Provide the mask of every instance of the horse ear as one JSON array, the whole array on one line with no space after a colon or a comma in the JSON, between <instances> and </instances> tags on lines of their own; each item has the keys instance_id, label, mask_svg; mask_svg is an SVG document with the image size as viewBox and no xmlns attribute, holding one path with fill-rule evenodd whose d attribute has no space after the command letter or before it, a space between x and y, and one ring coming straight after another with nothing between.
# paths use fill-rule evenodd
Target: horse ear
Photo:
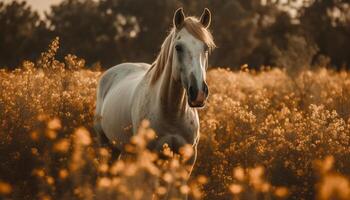
<instances>
[{"instance_id":1,"label":"horse ear","mask_svg":"<svg viewBox=\"0 0 350 200\"><path fill-rule=\"evenodd\" d=\"M182 26L184 22L185 16L184 11L183 13L183 8L180 8L176 10L174 16L173 20L174 26L178 29L180 29Z\"/></svg>"},{"instance_id":2,"label":"horse ear","mask_svg":"<svg viewBox=\"0 0 350 200\"><path fill-rule=\"evenodd\" d=\"M200 21L205 28L209 28L211 21L211 13L209 9L207 8L205 8L200 18Z\"/></svg>"}]
</instances>

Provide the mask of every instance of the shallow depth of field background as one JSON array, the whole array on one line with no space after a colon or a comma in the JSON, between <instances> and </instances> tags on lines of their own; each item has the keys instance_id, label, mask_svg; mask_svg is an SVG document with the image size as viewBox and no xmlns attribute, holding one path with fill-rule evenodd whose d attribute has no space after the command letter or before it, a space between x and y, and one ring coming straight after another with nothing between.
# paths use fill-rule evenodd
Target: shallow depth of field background
<instances>
[{"instance_id":1,"label":"shallow depth of field background","mask_svg":"<svg viewBox=\"0 0 350 200\"><path fill-rule=\"evenodd\" d=\"M173 183L178 194L189 193L191 199L350 199L350 75L349 71L350 53L350 2L343 0L306 1L230 0L217 1L133 0L64 0L54 5L50 10L37 12L24 2L14 1L0 1L0 199L141 199L151 192L161 196L168 191L154 180ZM174 10L182 5L187 13L199 15L206 6L213 12L212 31L218 47L210 58L211 67L207 75L210 95L206 108L200 110L201 134L198 159L189 182L184 184L183 169L176 158L161 162L144 148L153 133L145 122L138 137L134 138L132 148L137 158L131 162L108 163L109 151L98 147L92 127L97 82L104 70L123 61L152 62L170 26Z\"/></svg>"}]
</instances>

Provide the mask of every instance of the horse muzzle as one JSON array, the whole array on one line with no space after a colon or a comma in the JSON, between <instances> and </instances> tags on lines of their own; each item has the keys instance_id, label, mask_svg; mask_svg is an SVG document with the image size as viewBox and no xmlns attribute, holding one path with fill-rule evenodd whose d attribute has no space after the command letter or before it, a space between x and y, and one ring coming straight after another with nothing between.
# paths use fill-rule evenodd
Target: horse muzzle
<instances>
[{"instance_id":1,"label":"horse muzzle","mask_svg":"<svg viewBox=\"0 0 350 200\"><path fill-rule=\"evenodd\" d=\"M204 106L208 96L209 91L208 88L207 84L204 81L203 83L203 88L199 89L198 89L197 85L190 86L187 91L188 95L188 102L190 107L195 107L199 108Z\"/></svg>"}]
</instances>

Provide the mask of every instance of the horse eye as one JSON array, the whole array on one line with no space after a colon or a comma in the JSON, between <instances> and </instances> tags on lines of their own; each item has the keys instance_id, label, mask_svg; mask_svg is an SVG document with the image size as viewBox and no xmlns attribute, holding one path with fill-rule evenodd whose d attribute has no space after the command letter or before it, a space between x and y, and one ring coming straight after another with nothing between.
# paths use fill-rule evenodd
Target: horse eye
<instances>
[{"instance_id":1,"label":"horse eye","mask_svg":"<svg viewBox=\"0 0 350 200\"><path fill-rule=\"evenodd\" d=\"M180 45L176 45L175 48L177 52L182 52L183 50L182 46Z\"/></svg>"}]
</instances>

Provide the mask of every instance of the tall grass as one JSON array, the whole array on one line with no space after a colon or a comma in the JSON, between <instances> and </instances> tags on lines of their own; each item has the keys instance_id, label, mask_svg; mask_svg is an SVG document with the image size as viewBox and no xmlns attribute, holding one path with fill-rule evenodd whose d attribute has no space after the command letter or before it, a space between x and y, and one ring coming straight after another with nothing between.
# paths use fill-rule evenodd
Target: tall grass
<instances>
[{"instance_id":1,"label":"tall grass","mask_svg":"<svg viewBox=\"0 0 350 200\"><path fill-rule=\"evenodd\" d=\"M128 149L136 155L131 159L110 164L109 160L110 154L108 150L98 148L92 128L92 122L95 103L95 92L98 79L102 73L101 70L87 70L83 60L71 55L66 56L63 62L57 61L54 56L58 48L58 40L55 40L50 47L35 64L26 60L17 70L12 71L0 70L0 197L8 199L145 199L153 194L154 198L160 198L169 195L179 198L187 193L194 199L350 199L349 177L350 171L350 73L345 71L337 72L325 69L312 70L304 70L291 78L286 71L279 69L267 69L260 72L245 70L238 72L221 69L209 70L208 77L210 96L206 108L200 111L201 127L201 135L198 159L189 182L185 183L186 171L183 167L181 158L191 153L191 149L185 148L181 157L170 155L170 160L161 160L145 148L145 144L156 134L144 122L138 135L133 140Z\"/></svg>"}]
</instances>

